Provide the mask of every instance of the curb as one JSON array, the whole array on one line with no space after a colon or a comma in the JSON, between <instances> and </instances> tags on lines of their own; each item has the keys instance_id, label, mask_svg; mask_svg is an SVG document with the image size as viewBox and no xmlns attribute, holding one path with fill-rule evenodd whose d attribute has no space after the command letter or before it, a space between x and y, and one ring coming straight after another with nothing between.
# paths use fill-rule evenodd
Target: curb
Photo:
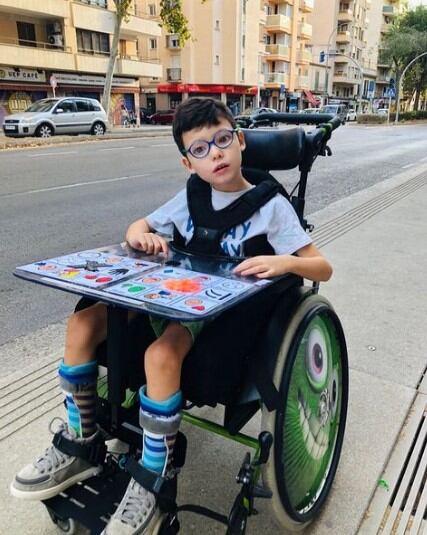
<instances>
[{"instance_id":1,"label":"curb","mask_svg":"<svg viewBox=\"0 0 427 535\"><path fill-rule=\"evenodd\" d=\"M29 137L20 139L13 138L11 139L4 136L0 136L0 150L32 148L72 143L80 143L95 142L118 139L150 138L151 137L164 137L172 135L172 129L168 130L162 130L158 131L154 130L142 131L118 132L108 133L102 136L81 135L73 136L58 136L46 139Z\"/></svg>"}]
</instances>

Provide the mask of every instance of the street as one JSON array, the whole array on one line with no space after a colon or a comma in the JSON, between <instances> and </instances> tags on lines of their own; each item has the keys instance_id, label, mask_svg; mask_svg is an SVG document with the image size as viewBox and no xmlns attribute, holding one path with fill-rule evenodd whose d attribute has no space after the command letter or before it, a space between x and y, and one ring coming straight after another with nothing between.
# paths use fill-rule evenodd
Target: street
<instances>
[{"instance_id":1,"label":"street","mask_svg":"<svg viewBox=\"0 0 427 535\"><path fill-rule=\"evenodd\" d=\"M95 143L69 144L26 150L3 151L0 155L0 246L1 256L0 279L0 293L2 297L0 346L11 340L65 319L70 313L76 301L74 296L21 281L12 276L15 266L73 251L121 241L129 223L154 209L184 186L186 175L180 164L178 152L171 137L115 140ZM308 184L306 213L310 214L338 200L386 179L426 159L427 149L426 127L422 125L391 127L366 127L355 125L347 125L335 132L330 143L333 153L332 158L320 158L315 163ZM297 171L275 174L290 191L298 176Z\"/></svg>"}]
</instances>

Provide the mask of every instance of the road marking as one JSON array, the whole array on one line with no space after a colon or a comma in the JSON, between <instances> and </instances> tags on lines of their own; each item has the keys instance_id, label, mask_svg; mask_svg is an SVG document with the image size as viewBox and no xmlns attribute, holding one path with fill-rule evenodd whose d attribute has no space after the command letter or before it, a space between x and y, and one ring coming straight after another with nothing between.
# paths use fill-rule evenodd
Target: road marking
<instances>
[{"instance_id":1,"label":"road marking","mask_svg":"<svg viewBox=\"0 0 427 535\"><path fill-rule=\"evenodd\" d=\"M402 169L406 169L411 167L416 164L412 163L409 163L411 164L408 164L404 166L402 166Z\"/></svg>"},{"instance_id":2,"label":"road marking","mask_svg":"<svg viewBox=\"0 0 427 535\"><path fill-rule=\"evenodd\" d=\"M147 173L143 174L118 177L93 181L82 182L78 183L51 187L40 189L31 190L24 192L13 193L11 194L0 195L0 198L8 198L29 195L36 193L41 193L60 190L74 188L82 186L95 185L106 183L110 183L114 182L121 181L143 177L150 176L151 173Z\"/></svg>"},{"instance_id":3,"label":"road marking","mask_svg":"<svg viewBox=\"0 0 427 535\"><path fill-rule=\"evenodd\" d=\"M63 151L59 152L47 153L42 153L27 155L28 158L32 158L46 156L52 156L68 154L75 154L78 152L76 151Z\"/></svg>"},{"instance_id":4,"label":"road marking","mask_svg":"<svg viewBox=\"0 0 427 535\"><path fill-rule=\"evenodd\" d=\"M176 144L174 143L167 143L163 144L156 144L149 146L152 147L158 147L173 146Z\"/></svg>"},{"instance_id":5,"label":"road marking","mask_svg":"<svg viewBox=\"0 0 427 535\"><path fill-rule=\"evenodd\" d=\"M423 157L425 158L422 158L418 161L426 161L427 159L427 157Z\"/></svg>"},{"instance_id":6,"label":"road marking","mask_svg":"<svg viewBox=\"0 0 427 535\"><path fill-rule=\"evenodd\" d=\"M124 147L117 147L109 148L99 149L99 151L104 151L121 150L133 149L136 147L132 146L128 146Z\"/></svg>"}]
</instances>

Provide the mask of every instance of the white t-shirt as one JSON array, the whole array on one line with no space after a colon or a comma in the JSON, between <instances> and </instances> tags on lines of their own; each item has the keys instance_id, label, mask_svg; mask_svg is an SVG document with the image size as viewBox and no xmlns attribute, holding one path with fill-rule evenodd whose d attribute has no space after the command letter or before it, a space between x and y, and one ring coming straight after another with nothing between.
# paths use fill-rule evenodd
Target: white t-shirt
<instances>
[{"instance_id":1,"label":"white t-shirt","mask_svg":"<svg viewBox=\"0 0 427 535\"><path fill-rule=\"evenodd\" d=\"M298 218L292 206L282 194L277 194L246 221L232 228L222 236L221 247L224 253L229 256L243 256L243 242L255 236L266 235L268 241L277 255L292 254L312 241L301 226ZM188 244L193 234L193 224L188 210L186 189L183 189L173 198L161 206L145 218L148 223L155 231L172 237L174 224ZM220 210L227 206L247 191L247 189L235 192L223 192L211 188L212 196L212 205L215 210Z\"/></svg>"}]
</instances>

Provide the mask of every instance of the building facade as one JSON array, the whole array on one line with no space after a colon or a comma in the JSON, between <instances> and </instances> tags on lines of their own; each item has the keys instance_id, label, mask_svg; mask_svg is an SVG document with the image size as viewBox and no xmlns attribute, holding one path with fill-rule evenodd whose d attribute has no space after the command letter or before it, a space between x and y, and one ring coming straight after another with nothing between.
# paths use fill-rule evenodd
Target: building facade
<instances>
[{"instance_id":1,"label":"building facade","mask_svg":"<svg viewBox=\"0 0 427 535\"><path fill-rule=\"evenodd\" d=\"M6 0L0 0L0 123L4 115L24 110L33 101L50 96L55 92L56 96L85 96L101 99L114 28L114 4L112 0ZM139 110L140 87L139 78L145 76L161 76L161 68L158 59L144 56L138 46L140 36L157 38L161 32L158 22L144 11L136 0L132 7L131 16L123 23L120 35L119 55L117 59L112 91L111 119L114 124L120 123L122 106L132 110Z\"/></svg>"},{"instance_id":2,"label":"building facade","mask_svg":"<svg viewBox=\"0 0 427 535\"><path fill-rule=\"evenodd\" d=\"M188 20L192 38L181 47L177 36L168 34L164 31L159 39L141 39L140 47L146 55L158 53L163 69L161 77L143 80L141 101L151 110L175 108L182 100L191 96L212 96L225 102L235 113L260 105L283 109L301 107L306 94L310 94L308 74L311 57L311 51L307 45L312 36L311 25L307 23L306 18L313 8L313 0L212 0L204 3L194 0L183 0L183 12ZM155 16L159 14L159 0L145 0L144 8Z\"/></svg>"}]
</instances>

